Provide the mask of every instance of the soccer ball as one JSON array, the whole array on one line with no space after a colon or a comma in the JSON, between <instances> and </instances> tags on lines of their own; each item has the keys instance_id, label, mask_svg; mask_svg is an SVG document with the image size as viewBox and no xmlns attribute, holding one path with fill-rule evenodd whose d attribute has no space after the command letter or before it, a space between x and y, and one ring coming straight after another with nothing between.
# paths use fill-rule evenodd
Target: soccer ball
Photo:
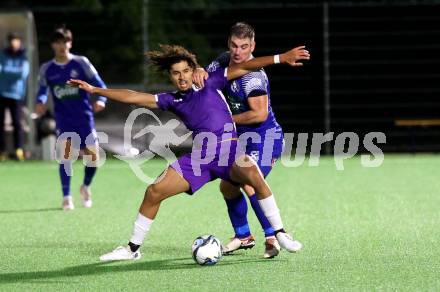
<instances>
[{"instance_id":1,"label":"soccer ball","mask_svg":"<svg viewBox=\"0 0 440 292\"><path fill-rule=\"evenodd\" d=\"M221 244L219 239L212 235L204 235L196 238L193 243L192 248L192 255L195 262L200 265L213 265L217 263L222 257Z\"/></svg>"}]
</instances>

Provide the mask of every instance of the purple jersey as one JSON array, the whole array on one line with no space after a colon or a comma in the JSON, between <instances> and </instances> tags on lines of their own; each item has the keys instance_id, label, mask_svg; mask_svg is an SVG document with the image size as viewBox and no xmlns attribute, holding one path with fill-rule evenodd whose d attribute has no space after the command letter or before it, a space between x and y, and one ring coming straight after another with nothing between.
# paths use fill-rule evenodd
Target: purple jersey
<instances>
[{"instance_id":1,"label":"purple jersey","mask_svg":"<svg viewBox=\"0 0 440 292\"><path fill-rule=\"evenodd\" d=\"M239 135L246 132L256 132L261 134L265 133L267 129L276 128L278 132L282 132L281 127L276 120L271 106L269 81L263 68L249 73L243 76L228 82L227 87L222 91L225 93L226 99L231 110L232 114L239 114L250 110L248 102L248 99L257 96L268 95L268 115L266 120L262 123L243 125L237 125L237 131ZM219 68L224 68L228 66L230 58L229 54L224 53L207 67L207 71L211 74Z\"/></svg>"},{"instance_id":2,"label":"purple jersey","mask_svg":"<svg viewBox=\"0 0 440 292\"><path fill-rule=\"evenodd\" d=\"M93 114L93 110L89 100L90 94L83 90L81 90L77 87L71 87L65 83L71 78L84 80L96 87L106 88L104 83L93 66L85 56L69 55L69 62L65 64L58 63L54 60L48 61L41 66L39 77L39 88L37 96L37 102L42 103L46 103L49 94L53 97L55 118L57 123L57 127L62 129L87 125L94 127ZM101 96L97 99L105 102L107 99Z\"/></svg>"},{"instance_id":3,"label":"purple jersey","mask_svg":"<svg viewBox=\"0 0 440 292\"><path fill-rule=\"evenodd\" d=\"M180 118L188 129L193 132L193 137L202 132L211 132L221 139L222 134L225 132L224 128L226 124L233 124L231 113L226 101L220 90L227 85L227 69L220 68L219 70L211 73L205 83L205 87L200 90L193 88L185 92L162 93L156 95L157 104L160 109L173 112ZM236 137L235 128L232 135Z\"/></svg>"}]
</instances>

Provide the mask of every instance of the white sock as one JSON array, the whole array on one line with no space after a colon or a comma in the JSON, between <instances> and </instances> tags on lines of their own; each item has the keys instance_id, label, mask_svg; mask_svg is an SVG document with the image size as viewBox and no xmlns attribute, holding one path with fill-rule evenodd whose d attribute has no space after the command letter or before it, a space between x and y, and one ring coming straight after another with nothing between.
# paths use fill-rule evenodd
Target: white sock
<instances>
[{"instance_id":1,"label":"white sock","mask_svg":"<svg viewBox=\"0 0 440 292\"><path fill-rule=\"evenodd\" d=\"M264 199L258 201L262 209L265 216L266 216L272 227L275 231L278 230L283 229L283 224L281 219L280 212L278 208L275 199L274 195L270 195L270 196Z\"/></svg>"},{"instance_id":2,"label":"white sock","mask_svg":"<svg viewBox=\"0 0 440 292\"><path fill-rule=\"evenodd\" d=\"M143 242L146 235L150 229L152 223L155 221L144 216L140 213L138 213L134 226L132 234L130 241L131 242L137 245L142 245Z\"/></svg>"}]
</instances>

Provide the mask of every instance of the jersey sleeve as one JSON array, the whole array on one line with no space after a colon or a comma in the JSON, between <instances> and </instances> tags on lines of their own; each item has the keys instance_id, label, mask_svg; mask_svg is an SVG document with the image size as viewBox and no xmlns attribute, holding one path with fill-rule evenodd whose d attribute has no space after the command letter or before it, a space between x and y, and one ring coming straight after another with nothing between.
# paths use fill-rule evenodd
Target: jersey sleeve
<instances>
[{"instance_id":1,"label":"jersey sleeve","mask_svg":"<svg viewBox=\"0 0 440 292\"><path fill-rule=\"evenodd\" d=\"M172 111L174 102L173 104L174 96L169 93L158 93L160 94L156 94L155 97L158 108L164 111Z\"/></svg>"},{"instance_id":2,"label":"jersey sleeve","mask_svg":"<svg viewBox=\"0 0 440 292\"><path fill-rule=\"evenodd\" d=\"M30 71L30 65L28 60L26 59L23 61L23 65L21 73L21 78L24 79L28 78Z\"/></svg>"},{"instance_id":3,"label":"jersey sleeve","mask_svg":"<svg viewBox=\"0 0 440 292\"><path fill-rule=\"evenodd\" d=\"M219 68L224 68L228 67L230 60L230 54L229 52L225 52L221 54L205 68L206 71L210 73L215 71Z\"/></svg>"},{"instance_id":4,"label":"jersey sleeve","mask_svg":"<svg viewBox=\"0 0 440 292\"><path fill-rule=\"evenodd\" d=\"M105 84L99 75L97 73L91 80L90 78L90 82L93 86L103 88L107 88ZM97 97L98 101L105 103L107 102L107 98L103 96L99 96Z\"/></svg>"},{"instance_id":5,"label":"jersey sleeve","mask_svg":"<svg viewBox=\"0 0 440 292\"><path fill-rule=\"evenodd\" d=\"M209 77L205 82L205 86L207 86L211 87L215 89L220 89L220 90L226 87L228 81L227 78L227 69L229 68L225 67L227 68L218 68L218 69L214 71L209 73Z\"/></svg>"},{"instance_id":6,"label":"jersey sleeve","mask_svg":"<svg viewBox=\"0 0 440 292\"><path fill-rule=\"evenodd\" d=\"M48 86L47 82L46 73L48 67L48 63L42 65L39 72L38 81L39 88L38 88L36 100L37 103L46 103L48 98Z\"/></svg>"},{"instance_id":7,"label":"jersey sleeve","mask_svg":"<svg viewBox=\"0 0 440 292\"><path fill-rule=\"evenodd\" d=\"M95 68L87 58L81 55L80 59L80 63L83 70L90 84L96 87L105 88L107 88L105 84ZM98 101L100 101L104 103L107 101L107 98L103 96L98 96Z\"/></svg>"},{"instance_id":8,"label":"jersey sleeve","mask_svg":"<svg viewBox=\"0 0 440 292\"><path fill-rule=\"evenodd\" d=\"M249 73L242 77L244 82L243 81L244 87L244 91L247 98L258 96L267 95L268 93L268 82L266 74L262 71L261 70L259 71L254 71Z\"/></svg>"}]
</instances>

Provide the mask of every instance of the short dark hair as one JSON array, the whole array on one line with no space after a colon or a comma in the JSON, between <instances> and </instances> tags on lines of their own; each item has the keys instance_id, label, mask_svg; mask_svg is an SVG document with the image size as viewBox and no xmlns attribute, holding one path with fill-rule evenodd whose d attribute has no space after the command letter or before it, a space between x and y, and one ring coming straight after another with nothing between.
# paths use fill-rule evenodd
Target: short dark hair
<instances>
[{"instance_id":1,"label":"short dark hair","mask_svg":"<svg viewBox=\"0 0 440 292\"><path fill-rule=\"evenodd\" d=\"M8 42L13 41L11 40L17 39L21 40L21 37L15 32L10 32L7 36L7 38Z\"/></svg>"},{"instance_id":2,"label":"short dark hair","mask_svg":"<svg viewBox=\"0 0 440 292\"><path fill-rule=\"evenodd\" d=\"M58 27L54 30L52 35L51 38L51 43L61 40L66 41L64 42L72 41L72 32L63 25L63 26Z\"/></svg>"},{"instance_id":3,"label":"short dark hair","mask_svg":"<svg viewBox=\"0 0 440 292\"><path fill-rule=\"evenodd\" d=\"M255 36L255 31L253 27L247 23L243 22L237 22L230 28L230 32L229 39L233 36L240 38L240 39L247 38L254 40Z\"/></svg>"},{"instance_id":4,"label":"short dark hair","mask_svg":"<svg viewBox=\"0 0 440 292\"><path fill-rule=\"evenodd\" d=\"M198 67L196 56L183 47L178 45L159 45L161 50L162 51L149 51L145 53L146 56L151 63L160 71L165 71L169 72L172 65L178 63L182 61L186 61L190 67L194 70Z\"/></svg>"}]
</instances>

